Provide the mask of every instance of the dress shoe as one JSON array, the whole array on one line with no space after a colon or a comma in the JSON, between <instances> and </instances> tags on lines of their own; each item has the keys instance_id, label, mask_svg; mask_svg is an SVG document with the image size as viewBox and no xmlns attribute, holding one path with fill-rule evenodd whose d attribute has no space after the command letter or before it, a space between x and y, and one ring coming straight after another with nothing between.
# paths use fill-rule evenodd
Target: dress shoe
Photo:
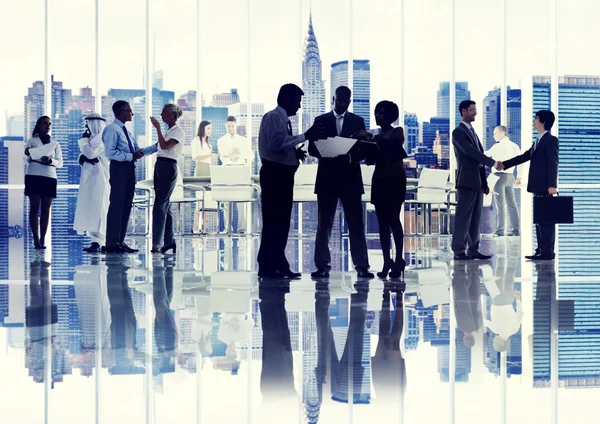
<instances>
[{"instance_id":1,"label":"dress shoe","mask_svg":"<svg viewBox=\"0 0 600 424\"><path fill-rule=\"evenodd\" d=\"M406 264L404 260L405 259L397 258L392 267L389 276L393 279L398 279L402 277L403 277Z\"/></svg>"},{"instance_id":2,"label":"dress shoe","mask_svg":"<svg viewBox=\"0 0 600 424\"><path fill-rule=\"evenodd\" d=\"M276 270L259 270L258 273L258 277L261 278L283 279L287 278L283 274Z\"/></svg>"},{"instance_id":3,"label":"dress shoe","mask_svg":"<svg viewBox=\"0 0 600 424\"><path fill-rule=\"evenodd\" d=\"M177 246L175 242L174 242L164 246L160 249L160 251L162 254L166 254L169 250L172 250L172 254L176 254L176 250Z\"/></svg>"},{"instance_id":4,"label":"dress shoe","mask_svg":"<svg viewBox=\"0 0 600 424\"><path fill-rule=\"evenodd\" d=\"M473 259L468 255L464 253L461 254L456 255L455 254L453 259L456 261L464 261Z\"/></svg>"},{"instance_id":5,"label":"dress shoe","mask_svg":"<svg viewBox=\"0 0 600 424\"><path fill-rule=\"evenodd\" d=\"M119 245L125 252L130 253L138 253L139 251L140 250L131 248L124 243L122 243Z\"/></svg>"},{"instance_id":6,"label":"dress shoe","mask_svg":"<svg viewBox=\"0 0 600 424\"><path fill-rule=\"evenodd\" d=\"M328 278L329 276L329 271L324 268L318 268L317 270L311 273L311 277L314 278Z\"/></svg>"},{"instance_id":7,"label":"dress shoe","mask_svg":"<svg viewBox=\"0 0 600 424\"><path fill-rule=\"evenodd\" d=\"M297 273L293 272L289 269L288 269L284 271L277 271L285 277L291 279L300 279L302 275L301 273Z\"/></svg>"},{"instance_id":8,"label":"dress shoe","mask_svg":"<svg viewBox=\"0 0 600 424\"><path fill-rule=\"evenodd\" d=\"M469 255L472 259L481 260L487 260L491 259L491 255L485 255L478 252L477 252L473 254L469 254Z\"/></svg>"},{"instance_id":9,"label":"dress shoe","mask_svg":"<svg viewBox=\"0 0 600 424\"><path fill-rule=\"evenodd\" d=\"M101 251L101 247L100 247L99 243L94 242L88 247L83 249L83 251L90 253L97 253Z\"/></svg>"},{"instance_id":10,"label":"dress shoe","mask_svg":"<svg viewBox=\"0 0 600 424\"><path fill-rule=\"evenodd\" d=\"M526 256L526 259L534 261L547 260L554 260L555 258L555 254L538 254L540 255Z\"/></svg>"},{"instance_id":11,"label":"dress shoe","mask_svg":"<svg viewBox=\"0 0 600 424\"><path fill-rule=\"evenodd\" d=\"M370 271L366 268L358 268L356 269L357 273L357 277L361 279L371 279L375 277L373 273L369 272Z\"/></svg>"},{"instance_id":12,"label":"dress shoe","mask_svg":"<svg viewBox=\"0 0 600 424\"><path fill-rule=\"evenodd\" d=\"M117 246L107 246L105 249L105 253L118 253L120 254L125 253L129 253L129 252L119 245L115 245Z\"/></svg>"},{"instance_id":13,"label":"dress shoe","mask_svg":"<svg viewBox=\"0 0 600 424\"><path fill-rule=\"evenodd\" d=\"M377 277L379 278L386 279L390 270L394 266L394 262L391 258L384 261L384 265L382 271L377 273Z\"/></svg>"}]
</instances>

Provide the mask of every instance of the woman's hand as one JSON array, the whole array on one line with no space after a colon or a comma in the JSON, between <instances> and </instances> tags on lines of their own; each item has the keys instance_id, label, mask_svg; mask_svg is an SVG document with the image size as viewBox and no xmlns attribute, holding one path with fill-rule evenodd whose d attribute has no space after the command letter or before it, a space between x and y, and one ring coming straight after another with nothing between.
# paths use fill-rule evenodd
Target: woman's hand
<instances>
[{"instance_id":1,"label":"woman's hand","mask_svg":"<svg viewBox=\"0 0 600 424\"><path fill-rule=\"evenodd\" d=\"M358 134L358 137L370 138L374 135L365 130L360 130Z\"/></svg>"},{"instance_id":2,"label":"woman's hand","mask_svg":"<svg viewBox=\"0 0 600 424\"><path fill-rule=\"evenodd\" d=\"M158 130L160 129L160 124L157 119L151 116L150 119L153 126Z\"/></svg>"},{"instance_id":3,"label":"woman's hand","mask_svg":"<svg viewBox=\"0 0 600 424\"><path fill-rule=\"evenodd\" d=\"M24 152L24 153L26 156L30 156L29 148L26 148Z\"/></svg>"}]
</instances>

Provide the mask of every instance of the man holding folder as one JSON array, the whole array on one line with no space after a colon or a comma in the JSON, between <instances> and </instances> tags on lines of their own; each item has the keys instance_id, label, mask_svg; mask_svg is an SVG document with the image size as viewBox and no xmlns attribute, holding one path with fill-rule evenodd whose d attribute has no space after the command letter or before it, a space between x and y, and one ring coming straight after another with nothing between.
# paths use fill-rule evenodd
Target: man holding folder
<instances>
[{"instance_id":1,"label":"man holding folder","mask_svg":"<svg viewBox=\"0 0 600 424\"><path fill-rule=\"evenodd\" d=\"M328 278L331 267L331 257L328 245L333 225L333 221L338 202L341 201L349 231L351 256L359 278L374 278L373 274L369 272L368 254L364 229L362 199L364 192L360 163L363 158L361 154L357 143L346 153L330 158L321 154L315 143L311 141L308 148L309 154L319 159L315 188L318 205L318 225L316 238L315 263L317 270L311 274L313 278ZM365 128L364 119L348 111L351 98L351 91L348 87L340 86L335 91L333 111L316 117L314 124L323 124L326 138L342 137L349 138L358 137L358 133Z\"/></svg>"}]
</instances>

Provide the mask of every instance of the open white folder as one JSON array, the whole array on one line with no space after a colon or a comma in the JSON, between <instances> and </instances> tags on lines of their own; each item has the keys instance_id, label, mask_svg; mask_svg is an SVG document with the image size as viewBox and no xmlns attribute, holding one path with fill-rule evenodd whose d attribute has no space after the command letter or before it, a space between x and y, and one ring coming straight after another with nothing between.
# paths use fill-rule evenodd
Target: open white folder
<instances>
[{"instance_id":1,"label":"open white folder","mask_svg":"<svg viewBox=\"0 0 600 424\"><path fill-rule=\"evenodd\" d=\"M47 144L40 147L34 148L30 148L29 151L31 159L35 160L39 160L43 157L45 156L52 157L53 155L56 141L51 141L51 142Z\"/></svg>"},{"instance_id":2,"label":"open white folder","mask_svg":"<svg viewBox=\"0 0 600 424\"><path fill-rule=\"evenodd\" d=\"M332 158L337 156L346 154L354 145L357 141L356 139L341 137L338 136L334 137L329 137L326 139L318 140L314 142L321 156L325 158Z\"/></svg>"}]
</instances>

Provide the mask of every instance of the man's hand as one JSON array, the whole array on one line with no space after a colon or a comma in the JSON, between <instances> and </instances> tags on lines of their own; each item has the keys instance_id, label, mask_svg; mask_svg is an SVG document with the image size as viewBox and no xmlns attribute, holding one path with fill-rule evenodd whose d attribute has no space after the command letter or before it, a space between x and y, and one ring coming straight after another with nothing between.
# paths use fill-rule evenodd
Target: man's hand
<instances>
[{"instance_id":1,"label":"man's hand","mask_svg":"<svg viewBox=\"0 0 600 424\"><path fill-rule=\"evenodd\" d=\"M320 124L315 124L308 129L305 133L305 138L310 141L314 141L323 138L325 133L325 129L323 124L319 123Z\"/></svg>"},{"instance_id":2,"label":"man's hand","mask_svg":"<svg viewBox=\"0 0 600 424\"><path fill-rule=\"evenodd\" d=\"M300 162L304 162L306 158L307 154L302 148L304 145L303 143L302 145L295 149L296 156Z\"/></svg>"},{"instance_id":3,"label":"man's hand","mask_svg":"<svg viewBox=\"0 0 600 424\"><path fill-rule=\"evenodd\" d=\"M488 195L490 191L489 188L489 186L485 185L487 186L483 187L483 191L485 195Z\"/></svg>"},{"instance_id":4,"label":"man's hand","mask_svg":"<svg viewBox=\"0 0 600 424\"><path fill-rule=\"evenodd\" d=\"M24 153L26 156L30 156L29 148L26 148L24 152Z\"/></svg>"},{"instance_id":5,"label":"man's hand","mask_svg":"<svg viewBox=\"0 0 600 424\"><path fill-rule=\"evenodd\" d=\"M357 135L358 138L366 139L367 140L371 140L373 136L373 134L365 130L360 130Z\"/></svg>"},{"instance_id":6,"label":"man's hand","mask_svg":"<svg viewBox=\"0 0 600 424\"><path fill-rule=\"evenodd\" d=\"M499 171L503 171L505 169L503 163L499 161L497 161L496 165L495 163L495 168Z\"/></svg>"},{"instance_id":7,"label":"man's hand","mask_svg":"<svg viewBox=\"0 0 600 424\"><path fill-rule=\"evenodd\" d=\"M43 163L50 164L52 161L50 157L46 156L42 156L40 159Z\"/></svg>"},{"instance_id":8,"label":"man's hand","mask_svg":"<svg viewBox=\"0 0 600 424\"><path fill-rule=\"evenodd\" d=\"M84 133L83 132L82 138L89 138L91 136L91 132L90 131L87 127Z\"/></svg>"},{"instance_id":9,"label":"man's hand","mask_svg":"<svg viewBox=\"0 0 600 424\"><path fill-rule=\"evenodd\" d=\"M150 119L152 124L157 130L160 129L160 124L157 119L151 116Z\"/></svg>"},{"instance_id":10,"label":"man's hand","mask_svg":"<svg viewBox=\"0 0 600 424\"><path fill-rule=\"evenodd\" d=\"M516 178L515 183L515 187L520 187L521 185L521 178Z\"/></svg>"},{"instance_id":11,"label":"man's hand","mask_svg":"<svg viewBox=\"0 0 600 424\"><path fill-rule=\"evenodd\" d=\"M558 194L558 192L556 188L554 187L550 187L548 188L548 192L550 195L554 195Z\"/></svg>"},{"instance_id":12,"label":"man's hand","mask_svg":"<svg viewBox=\"0 0 600 424\"><path fill-rule=\"evenodd\" d=\"M144 156L144 152L140 149L141 150L138 150L134 153L133 154L134 159L137 159L135 160L142 158Z\"/></svg>"},{"instance_id":13,"label":"man's hand","mask_svg":"<svg viewBox=\"0 0 600 424\"><path fill-rule=\"evenodd\" d=\"M232 161L236 159L240 154L239 148L235 147L234 147L229 156Z\"/></svg>"}]
</instances>

